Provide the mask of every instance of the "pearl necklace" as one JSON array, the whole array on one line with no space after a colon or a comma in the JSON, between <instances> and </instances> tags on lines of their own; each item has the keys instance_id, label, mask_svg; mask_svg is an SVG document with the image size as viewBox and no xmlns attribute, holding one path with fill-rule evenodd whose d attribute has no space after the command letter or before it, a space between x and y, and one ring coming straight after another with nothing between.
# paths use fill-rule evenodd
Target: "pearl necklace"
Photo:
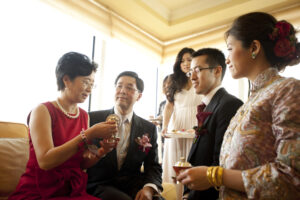
<instances>
[{"instance_id":1,"label":"pearl necklace","mask_svg":"<svg viewBox=\"0 0 300 200\"><path fill-rule=\"evenodd\" d=\"M69 118L73 118L74 119L78 117L80 113L80 111L78 107L77 108L77 114L75 115L70 115L62 106L57 99L56 102L60 110Z\"/></svg>"}]
</instances>

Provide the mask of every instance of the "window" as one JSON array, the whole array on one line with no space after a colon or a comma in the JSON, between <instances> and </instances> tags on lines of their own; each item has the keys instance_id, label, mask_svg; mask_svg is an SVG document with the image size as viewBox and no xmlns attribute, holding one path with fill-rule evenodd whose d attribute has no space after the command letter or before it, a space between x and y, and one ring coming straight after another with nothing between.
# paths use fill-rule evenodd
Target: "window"
<instances>
[{"instance_id":1,"label":"window","mask_svg":"<svg viewBox=\"0 0 300 200\"><path fill-rule=\"evenodd\" d=\"M71 51L76 51L85 54L90 57L92 56L92 44L93 36L96 36L95 55L95 60L99 65L95 81L98 86L92 93L91 106L91 110L107 109L113 107L114 97L114 80L119 73L126 70L131 70L138 73L145 83L145 89L141 100L136 104L135 109L137 114L145 118L154 113L155 113L156 89L156 70L160 63L148 57L138 50L114 39L110 39L91 27L61 12L38 0L28 0L26 1L7 1L0 1L0 8L1 32L0 43L1 63L0 82L1 86L0 121L9 121L26 123L27 116L31 110L40 103L55 100L58 95L55 74L55 69L58 59L65 53ZM88 99L79 106L88 111Z\"/></svg>"},{"instance_id":2,"label":"window","mask_svg":"<svg viewBox=\"0 0 300 200\"><path fill-rule=\"evenodd\" d=\"M155 111L156 95L156 70L159 65L159 63L155 61L135 48L128 46L121 42L114 39L110 39L107 43L106 53L104 63L105 68L102 71L100 68L100 73L104 73L103 82L100 91L102 95L102 100L101 109L107 109L113 107L114 103L114 97L115 91L114 82L119 73L126 71L135 71L144 82L144 91L140 100L136 102L134 110L138 115L143 117L147 119L150 115L154 115Z\"/></svg>"},{"instance_id":3,"label":"window","mask_svg":"<svg viewBox=\"0 0 300 200\"><path fill-rule=\"evenodd\" d=\"M29 0L27 1L10 1L0 1L0 8L1 31L0 44L1 64L0 81L1 87L0 120L26 123L27 116L31 110L40 103L51 100L55 100L58 95L55 74L55 69L58 59L65 53L71 51L78 51L91 57L92 51L92 39L96 32L90 27L60 12L46 4L36 0ZM87 111L87 100L82 106Z\"/></svg>"}]
</instances>

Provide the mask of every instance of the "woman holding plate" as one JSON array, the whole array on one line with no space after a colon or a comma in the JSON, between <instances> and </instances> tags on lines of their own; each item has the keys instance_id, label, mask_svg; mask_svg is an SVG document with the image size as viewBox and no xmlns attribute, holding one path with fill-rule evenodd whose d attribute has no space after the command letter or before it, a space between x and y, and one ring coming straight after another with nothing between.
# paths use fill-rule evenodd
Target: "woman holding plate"
<instances>
[{"instance_id":1,"label":"woman holding plate","mask_svg":"<svg viewBox=\"0 0 300 200\"><path fill-rule=\"evenodd\" d=\"M191 129L198 123L195 117L197 112L197 105L201 102L202 96L195 93L191 80L185 74L190 70L190 66L192 58L191 56L194 50L190 48L183 48L178 54L175 63L173 67L173 74L169 75L169 80L167 92L166 91L167 100L164 111L163 118L163 126L162 133L163 137L169 131L175 130L179 131ZM181 157L187 158L192 144L193 142L193 138L169 138L164 140L163 164L162 162L163 170L163 182L174 183L172 178L176 175L173 169L174 164L179 161Z\"/></svg>"}]
</instances>

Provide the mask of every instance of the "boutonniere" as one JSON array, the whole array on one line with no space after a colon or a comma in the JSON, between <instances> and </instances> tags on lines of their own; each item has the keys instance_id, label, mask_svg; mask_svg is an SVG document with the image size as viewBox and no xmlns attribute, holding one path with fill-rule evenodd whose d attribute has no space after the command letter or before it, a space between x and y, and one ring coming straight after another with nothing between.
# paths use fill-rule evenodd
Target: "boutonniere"
<instances>
[{"instance_id":1,"label":"boutonniere","mask_svg":"<svg viewBox=\"0 0 300 200\"><path fill-rule=\"evenodd\" d=\"M137 137L135 140L139 146L139 150L140 149L147 154L149 154L147 153L151 150L150 149L152 146L150 142L150 137L149 139L147 132L145 135L144 133L142 137Z\"/></svg>"},{"instance_id":2,"label":"boutonniere","mask_svg":"<svg viewBox=\"0 0 300 200\"><path fill-rule=\"evenodd\" d=\"M200 112L196 115L198 122L198 126L194 126L193 128L195 131L195 136L194 143L196 143L198 138L199 138L199 136L204 134L208 132L207 131L203 126L203 124L206 118L212 114L212 112Z\"/></svg>"}]
</instances>

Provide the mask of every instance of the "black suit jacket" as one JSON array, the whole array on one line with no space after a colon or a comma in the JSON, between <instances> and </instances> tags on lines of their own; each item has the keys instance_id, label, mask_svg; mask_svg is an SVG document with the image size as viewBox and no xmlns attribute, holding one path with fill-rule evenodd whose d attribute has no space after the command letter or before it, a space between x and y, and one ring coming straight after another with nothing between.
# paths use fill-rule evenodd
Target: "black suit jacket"
<instances>
[{"instance_id":1,"label":"black suit jacket","mask_svg":"<svg viewBox=\"0 0 300 200\"><path fill-rule=\"evenodd\" d=\"M188 161L194 166L219 166L219 158L220 150L223 139L224 134L228 126L231 119L235 114L240 106L243 104L242 101L226 92L225 88L220 88L215 94L208 105L206 107L204 111L213 113L204 121L203 126L208 132L203 135L200 135L196 143L195 142L192 146L188 157ZM206 199L204 200L217 199L218 197L218 191L213 188L203 191L197 191L189 190L185 187L185 193L189 193L189 199Z\"/></svg>"},{"instance_id":2,"label":"black suit jacket","mask_svg":"<svg viewBox=\"0 0 300 200\"><path fill-rule=\"evenodd\" d=\"M106 186L110 185L115 187L126 193L130 196L134 197L136 192L137 192L147 183L154 183L161 191L162 189L161 183L162 181L161 177L162 169L158 162L157 139L157 134L155 125L134 114L133 114L131 126L131 130L127 155L120 170L118 169L116 149L110 152L95 165L87 170L88 176L88 180L87 189L88 193L93 194L96 188L101 185ZM107 116L114 113L113 109L108 110L91 112L89 113L90 119L90 127L97 123L105 121ZM138 137L142 137L144 133L149 133L150 143L153 145L148 153L143 152L139 147L135 140ZM142 165L144 165L144 173L140 171ZM98 139L93 142L98 145L100 140Z\"/></svg>"}]
</instances>

